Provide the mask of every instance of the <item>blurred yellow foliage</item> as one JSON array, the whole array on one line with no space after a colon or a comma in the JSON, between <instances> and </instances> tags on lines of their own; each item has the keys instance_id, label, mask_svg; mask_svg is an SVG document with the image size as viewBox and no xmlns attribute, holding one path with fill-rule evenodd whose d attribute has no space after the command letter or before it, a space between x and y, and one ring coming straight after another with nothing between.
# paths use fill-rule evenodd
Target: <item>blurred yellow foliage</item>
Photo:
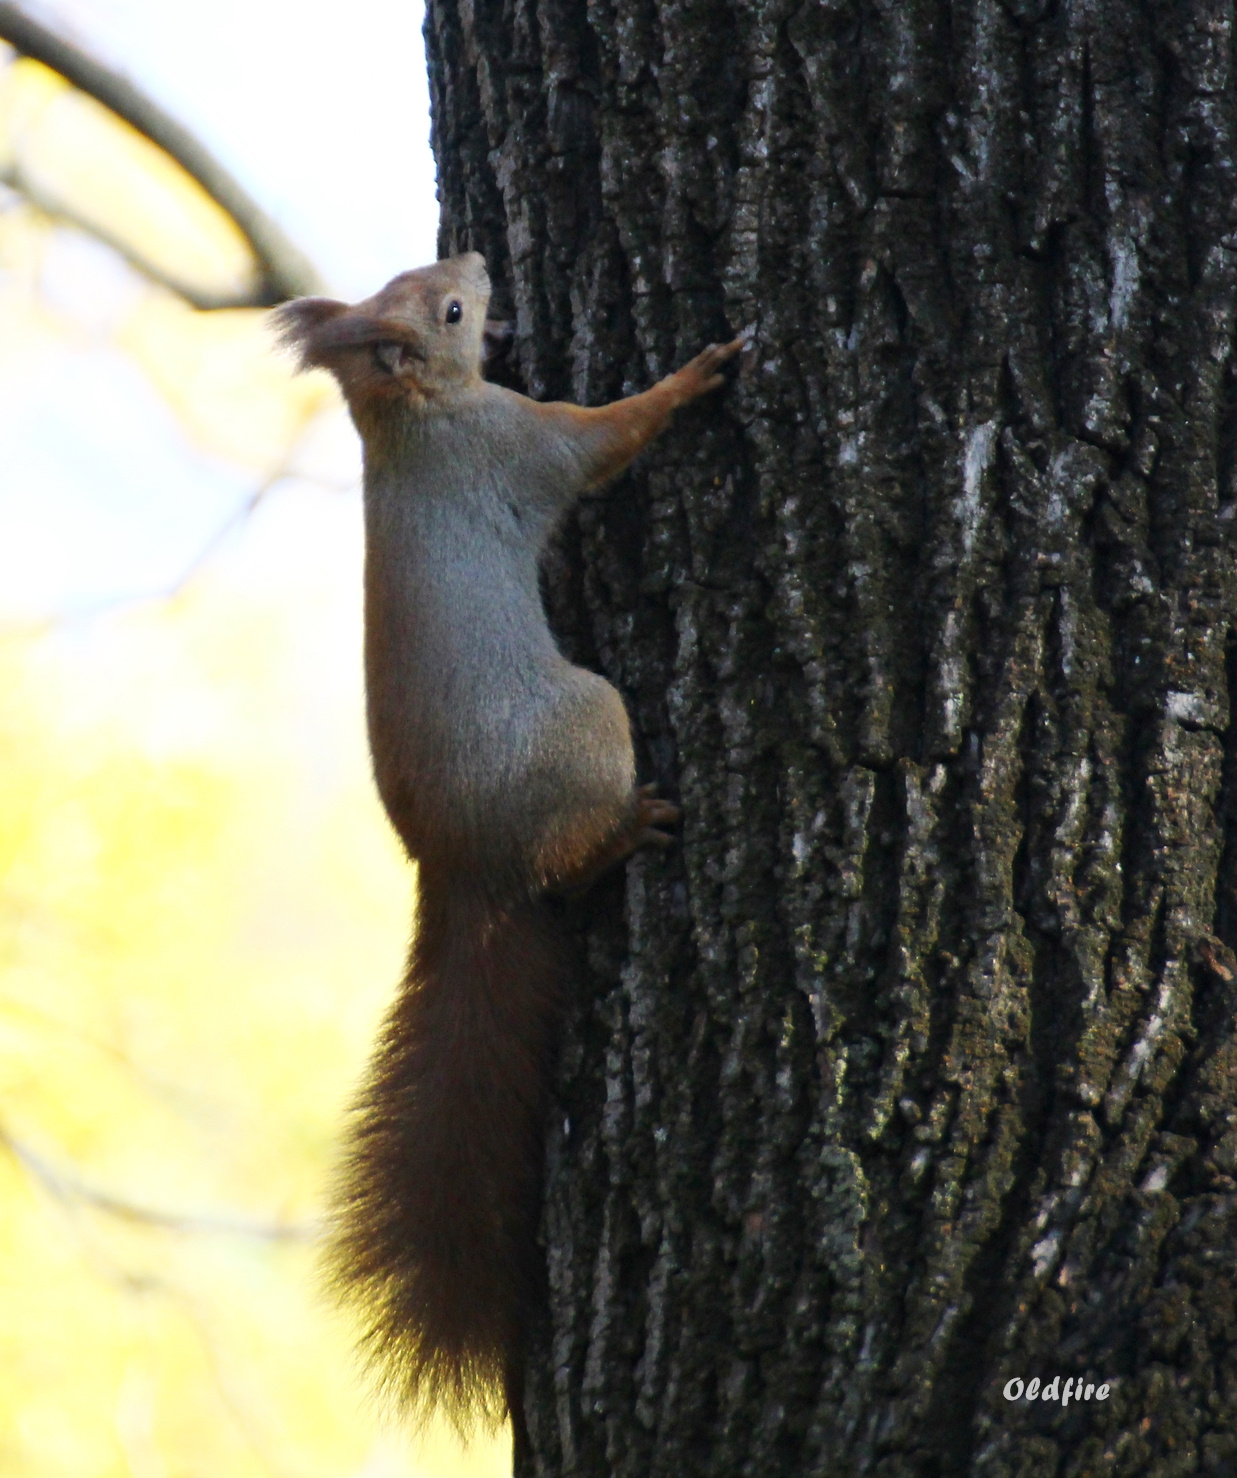
<instances>
[{"instance_id":1,"label":"blurred yellow foliage","mask_svg":"<svg viewBox=\"0 0 1237 1478\"><path fill-rule=\"evenodd\" d=\"M123 273L115 303L96 306L91 284L47 299L48 219L20 207L0 213L0 392L21 382L31 363L104 345L140 364L194 448L249 472L255 493L287 474L176 596L31 635L0 627L0 1295L0 1470L5 1478L407 1478L493 1478L510 1467L509 1440L477 1440L466 1451L444 1430L415 1441L376 1422L346 1324L317 1295L313 1243L341 1118L402 965L413 881L374 796L364 742L360 674L360 522L353 442L325 379L294 376L271 352L259 313L203 314ZM131 130L32 62L0 70L0 171L16 163L79 219L138 236L143 250L215 287L244 286L250 262L238 235L191 180ZM37 506L39 486L8 490Z\"/></svg>"},{"instance_id":2,"label":"blurred yellow foliage","mask_svg":"<svg viewBox=\"0 0 1237 1478\"><path fill-rule=\"evenodd\" d=\"M264 596L249 590L245 559L202 580L182 599L0 651L0 1098L0 1370L0 1472L32 1478L138 1475L389 1474L412 1472L397 1440L370 1430L344 1326L315 1299L312 1240L341 1113L401 964L411 879L369 785L355 671L357 544L355 503L306 493L271 511L263 538L278 547L293 525L310 526L310 569L277 568ZM502 1444L475 1444L465 1458L441 1434L422 1452L418 1472L501 1472Z\"/></svg>"}]
</instances>

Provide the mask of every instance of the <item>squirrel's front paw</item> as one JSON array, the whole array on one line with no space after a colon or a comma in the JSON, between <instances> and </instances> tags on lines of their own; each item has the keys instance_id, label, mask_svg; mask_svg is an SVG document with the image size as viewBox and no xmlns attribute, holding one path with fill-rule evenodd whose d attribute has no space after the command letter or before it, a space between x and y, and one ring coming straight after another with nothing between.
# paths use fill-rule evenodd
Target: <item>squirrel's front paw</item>
<instances>
[{"instance_id":1,"label":"squirrel's front paw","mask_svg":"<svg viewBox=\"0 0 1237 1478\"><path fill-rule=\"evenodd\" d=\"M725 378L720 372L722 366L743 350L749 344L749 337L746 333L725 344L714 344L707 347L676 374L675 378L681 388L685 402L723 386Z\"/></svg>"}]
</instances>

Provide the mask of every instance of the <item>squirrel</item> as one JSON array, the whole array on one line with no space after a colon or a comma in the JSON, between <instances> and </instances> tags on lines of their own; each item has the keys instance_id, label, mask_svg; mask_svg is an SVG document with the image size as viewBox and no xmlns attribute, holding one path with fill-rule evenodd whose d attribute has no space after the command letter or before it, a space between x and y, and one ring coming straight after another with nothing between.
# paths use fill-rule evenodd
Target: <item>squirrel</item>
<instances>
[{"instance_id":1,"label":"squirrel","mask_svg":"<svg viewBox=\"0 0 1237 1478\"><path fill-rule=\"evenodd\" d=\"M650 389L599 408L536 401L481 378L490 287L483 257L473 251L400 275L362 303L303 297L276 310L275 330L304 368L323 367L338 380L364 447L366 712L374 773L387 812L418 872L416 928L404 981L371 1061L343 1161L328 1259L337 1291L358 1301L365 1320L365 1346L389 1391L422 1418L439 1407L461 1427L498 1423L517 1406L524 1330L545 1281L537 1237L553 1050L568 966L550 895L576 893L643 844L666 846L679 809L637 781L625 703L609 682L563 658L548 627L537 581L545 542L578 495L620 473L680 407L724 384L720 369L747 341L712 346Z\"/></svg>"}]
</instances>

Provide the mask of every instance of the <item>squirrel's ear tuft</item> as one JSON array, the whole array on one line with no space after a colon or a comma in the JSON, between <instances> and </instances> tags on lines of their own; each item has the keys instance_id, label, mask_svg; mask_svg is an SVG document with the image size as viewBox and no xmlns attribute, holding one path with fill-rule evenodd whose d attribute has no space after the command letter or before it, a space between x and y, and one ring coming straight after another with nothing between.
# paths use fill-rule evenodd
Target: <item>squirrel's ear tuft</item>
<instances>
[{"instance_id":1,"label":"squirrel's ear tuft","mask_svg":"<svg viewBox=\"0 0 1237 1478\"><path fill-rule=\"evenodd\" d=\"M299 369L304 370L323 363L323 350L329 346L324 342L323 329L348 310L347 305L336 300L320 297L303 297L283 304L271 313L270 322L278 343L296 355Z\"/></svg>"},{"instance_id":2,"label":"squirrel's ear tuft","mask_svg":"<svg viewBox=\"0 0 1237 1478\"><path fill-rule=\"evenodd\" d=\"M452 264L457 267L462 277L479 296L488 300L491 290L491 285L484 258L479 252L467 252L459 255L452 260Z\"/></svg>"}]
</instances>

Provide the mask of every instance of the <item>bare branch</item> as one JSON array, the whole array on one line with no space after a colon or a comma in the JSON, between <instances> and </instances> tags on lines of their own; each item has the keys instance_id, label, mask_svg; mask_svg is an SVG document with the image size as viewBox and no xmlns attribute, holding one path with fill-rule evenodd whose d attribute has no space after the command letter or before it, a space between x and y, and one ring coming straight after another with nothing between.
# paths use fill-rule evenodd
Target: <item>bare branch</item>
<instances>
[{"instance_id":1,"label":"bare branch","mask_svg":"<svg viewBox=\"0 0 1237 1478\"><path fill-rule=\"evenodd\" d=\"M225 541L237 528L246 523L269 494L282 483L299 477L294 471L285 465L276 470L253 490L242 504L226 517L200 548L172 584L158 595L159 599L172 600L184 590L207 564Z\"/></svg>"},{"instance_id":2,"label":"bare branch","mask_svg":"<svg viewBox=\"0 0 1237 1478\"><path fill-rule=\"evenodd\" d=\"M320 1234L313 1224L266 1223L248 1219L185 1213L172 1213L136 1206L121 1198L87 1185L76 1177L53 1167L48 1161L0 1127L0 1142L52 1198L64 1204L80 1203L127 1222L185 1233L208 1233L238 1236L272 1242L304 1242L313 1240Z\"/></svg>"},{"instance_id":3,"label":"bare branch","mask_svg":"<svg viewBox=\"0 0 1237 1478\"><path fill-rule=\"evenodd\" d=\"M133 84L26 14L17 5L0 0L0 38L25 55L46 65L120 117L175 160L233 220L250 245L262 273L259 288L241 306L268 306L293 297L322 291L322 283L314 268L233 176L188 130ZM153 276L151 268L118 247L141 270ZM194 298L178 285L175 289L193 303ZM204 306L239 306L230 300L227 304L208 303ZM66 216L58 206L51 213ZM86 227L101 237L94 225Z\"/></svg>"},{"instance_id":4,"label":"bare branch","mask_svg":"<svg viewBox=\"0 0 1237 1478\"><path fill-rule=\"evenodd\" d=\"M155 590L135 591L104 597L86 606L53 612L45 616L28 619L0 619L0 639L33 640L55 631L93 620L119 610L149 603L172 601L190 585L233 531L247 521L271 492L282 483L290 481L314 485L334 493L357 492L359 484L354 480L336 482L312 475L285 464L276 470L251 491L239 507L228 514L208 537L177 576L167 585Z\"/></svg>"},{"instance_id":5,"label":"bare branch","mask_svg":"<svg viewBox=\"0 0 1237 1478\"><path fill-rule=\"evenodd\" d=\"M239 294L209 294L169 274L142 256L126 241L48 194L17 166L0 169L0 182L23 198L25 202L50 220L87 233L114 251L131 267L152 282L178 295L196 309L204 311L261 306L265 299L252 292Z\"/></svg>"},{"instance_id":6,"label":"bare branch","mask_svg":"<svg viewBox=\"0 0 1237 1478\"><path fill-rule=\"evenodd\" d=\"M116 1043L25 1000L0 994L0 1013L19 1023L33 1024L36 1028L88 1049L108 1060L161 1105L181 1118L197 1124L218 1122L221 1110L218 1100L204 1090L192 1088L155 1072ZM12 903L7 895L0 897L0 908L23 926L42 930L47 934L72 936L80 946L84 932L77 928L67 929L51 909L41 908L28 900Z\"/></svg>"}]
</instances>

